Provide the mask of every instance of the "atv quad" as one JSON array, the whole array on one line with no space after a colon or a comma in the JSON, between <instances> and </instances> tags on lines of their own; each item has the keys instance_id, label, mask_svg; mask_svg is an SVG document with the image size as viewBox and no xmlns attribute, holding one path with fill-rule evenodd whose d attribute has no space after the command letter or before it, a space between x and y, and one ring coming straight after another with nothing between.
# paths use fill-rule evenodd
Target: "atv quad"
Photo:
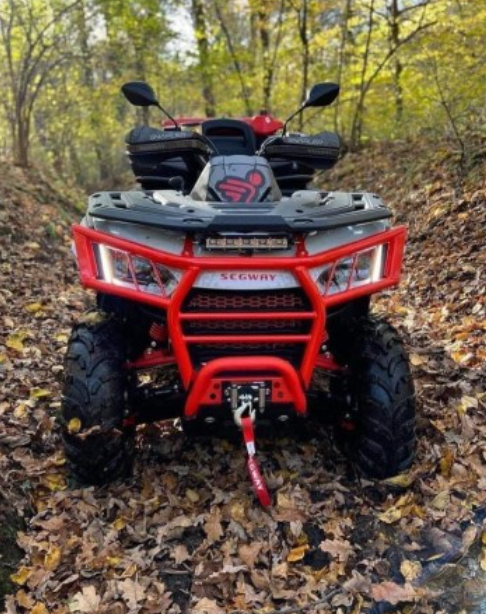
<instances>
[{"instance_id":1,"label":"atv quad","mask_svg":"<svg viewBox=\"0 0 486 614\"><path fill-rule=\"evenodd\" d=\"M184 431L204 433L219 425L241 429L249 453L248 467L257 495L264 505L270 500L255 457L255 428L261 424L315 416L333 418L338 434L347 434L353 459L366 475L382 479L405 471L412 463L415 441L414 389L406 353L396 331L385 321L370 315L370 295L398 284L406 235L405 227L390 227L391 212L376 194L331 192L308 188L316 170L330 169L339 157L339 138L329 131L312 136L288 132L285 124L265 114L251 118L225 119L171 118L164 123L164 129L137 127L126 136L128 155L141 190L99 192L91 196L83 222L73 227L75 253L83 285L96 291L98 312L74 328L68 345L62 413L66 457L75 476L83 482L102 483L125 474L130 469L137 423L180 417ZM131 104L160 106L150 86L135 81L121 88ZM338 85L326 83L314 86L301 109L331 104L338 94Z\"/></svg>"}]
</instances>

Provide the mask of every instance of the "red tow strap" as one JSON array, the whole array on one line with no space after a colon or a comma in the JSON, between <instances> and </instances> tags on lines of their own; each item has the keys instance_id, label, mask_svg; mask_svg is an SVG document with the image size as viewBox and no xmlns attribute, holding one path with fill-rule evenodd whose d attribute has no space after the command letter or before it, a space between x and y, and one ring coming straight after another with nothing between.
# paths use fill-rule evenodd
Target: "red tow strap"
<instances>
[{"instance_id":1,"label":"red tow strap","mask_svg":"<svg viewBox=\"0 0 486 614\"><path fill-rule=\"evenodd\" d=\"M255 493L262 506L267 507L271 505L271 499L264 480L255 457L256 449L255 450L254 428L252 419L249 416L241 419L241 427L248 454L247 468L254 488Z\"/></svg>"}]
</instances>

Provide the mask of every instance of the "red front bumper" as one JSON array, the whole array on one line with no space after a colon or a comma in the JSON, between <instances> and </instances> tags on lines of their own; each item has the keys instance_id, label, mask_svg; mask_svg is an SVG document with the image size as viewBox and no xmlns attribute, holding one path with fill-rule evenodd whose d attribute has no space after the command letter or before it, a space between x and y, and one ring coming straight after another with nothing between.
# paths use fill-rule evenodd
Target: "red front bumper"
<instances>
[{"instance_id":1,"label":"red front bumper","mask_svg":"<svg viewBox=\"0 0 486 614\"><path fill-rule=\"evenodd\" d=\"M282 396L275 396L274 402L291 403L298 412L305 413L305 391L309 386L315 366L334 367L319 352L327 337L325 322L326 308L358 298L398 284L406 234L405 227L397 227L331 250L310 256L306 252L303 242L298 242L297 255L288 257L239 256L235 257L193 256L192 245L188 240L182 254L176 255L164 252L75 224L73 231L79 270L82 282L88 288L158 307L166 311L169 336L174 360L177 364L183 385L188 392L185 413L187 417L194 416L202 405L221 403L221 382L229 376L240 381L265 380L278 381ZM200 311L188 313L184 311L184 304L199 275L207 271L279 271L291 272L306 295L310 308L304 311L266 311L262 313L251 311ZM136 282L133 289L104 281L94 253L94 245L103 245L149 261L182 271L182 276L172 296L155 295L143 291ZM386 245L386 257L382 277L378 280L329 295L322 294L310 274L310 269L328 264L335 264L341 259L380 244ZM233 344L273 343L278 344L300 344L303 348L302 357L297 368L281 358L264 356L254 356L219 358L198 367L191 358L190 348L196 344ZM257 321L281 321L290 319L306 321L311 323L305 334L210 334L199 335L184 332L186 322ZM131 364L133 368L156 365L167 363L172 358L160 354L160 361L144 358Z\"/></svg>"}]
</instances>

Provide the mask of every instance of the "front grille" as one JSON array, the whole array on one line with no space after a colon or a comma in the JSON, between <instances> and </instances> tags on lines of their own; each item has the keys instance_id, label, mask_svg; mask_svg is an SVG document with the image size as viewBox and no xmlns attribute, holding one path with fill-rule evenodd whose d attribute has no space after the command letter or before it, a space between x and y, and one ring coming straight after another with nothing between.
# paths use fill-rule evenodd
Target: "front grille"
<instances>
[{"instance_id":1,"label":"front grille","mask_svg":"<svg viewBox=\"0 0 486 614\"><path fill-rule=\"evenodd\" d=\"M263 312L267 311L280 312L290 311L291 312L306 311L311 308L306 294L299 288L277 290L266 291L244 291L193 289L189 294L182 309L183 312L241 311L256 312Z\"/></svg>"},{"instance_id":2,"label":"front grille","mask_svg":"<svg viewBox=\"0 0 486 614\"><path fill-rule=\"evenodd\" d=\"M183 334L189 337L194 336L235 335L243 338L248 335L303 335L310 333L312 319L299 319L299 313L312 311L307 297L301 288L255 291L214 290L193 288L186 298L182 307L182 313L195 315L182 322ZM303 342L283 343L277 341L269 342L262 339L262 342L243 343L238 341L231 343L222 342L196 343L188 343L189 352L195 368L216 358L232 356L275 356L287 360L297 368L300 366L305 346ZM197 318L198 313L219 313L257 313L262 315L256 319L242 317L232 320L220 319L209 320ZM289 317L282 320L266 318L264 313L295 313L295 317Z\"/></svg>"},{"instance_id":3,"label":"front grille","mask_svg":"<svg viewBox=\"0 0 486 614\"><path fill-rule=\"evenodd\" d=\"M304 334L309 333L310 324L309 320L290 319L280 320L258 319L260 320L219 320L199 321L197 320L184 322L183 327L184 334L199 335L230 334Z\"/></svg>"}]
</instances>

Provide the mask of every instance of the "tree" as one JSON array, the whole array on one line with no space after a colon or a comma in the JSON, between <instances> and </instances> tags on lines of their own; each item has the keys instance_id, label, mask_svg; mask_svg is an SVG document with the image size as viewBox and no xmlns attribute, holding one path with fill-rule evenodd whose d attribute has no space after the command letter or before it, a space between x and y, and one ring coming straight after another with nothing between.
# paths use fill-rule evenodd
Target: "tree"
<instances>
[{"instance_id":1,"label":"tree","mask_svg":"<svg viewBox=\"0 0 486 614\"><path fill-rule=\"evenodd\" d=\"M54 77L56 70L73 58L71 42L72 34L66 24L66 17L78 4L80 0L75 0L68 3L40 2L33 0L2 0L0 15L0 40L6 60L1 71L2 82L6 84L7 93L2 99L10 125L15 162L22 166L28 166L33 112L39 96L49 79Z\"/></svg>"},{"instance_id":2,"label":"tree","mask_svg":"<svg viewBox=\"0 0 486 614\"><path fill-rule=\"evenodd\" d=\"M198 49L199 69L202 81L202 91L205 102L205 110L206 116L210 117L215 116L216 112L212 73L210 61L210 56L208 30L208 26L206 16L206 9L203 0L191 0L192 4L192 14L194 26L194 32Z\"/></svg>"}]
</instances>

